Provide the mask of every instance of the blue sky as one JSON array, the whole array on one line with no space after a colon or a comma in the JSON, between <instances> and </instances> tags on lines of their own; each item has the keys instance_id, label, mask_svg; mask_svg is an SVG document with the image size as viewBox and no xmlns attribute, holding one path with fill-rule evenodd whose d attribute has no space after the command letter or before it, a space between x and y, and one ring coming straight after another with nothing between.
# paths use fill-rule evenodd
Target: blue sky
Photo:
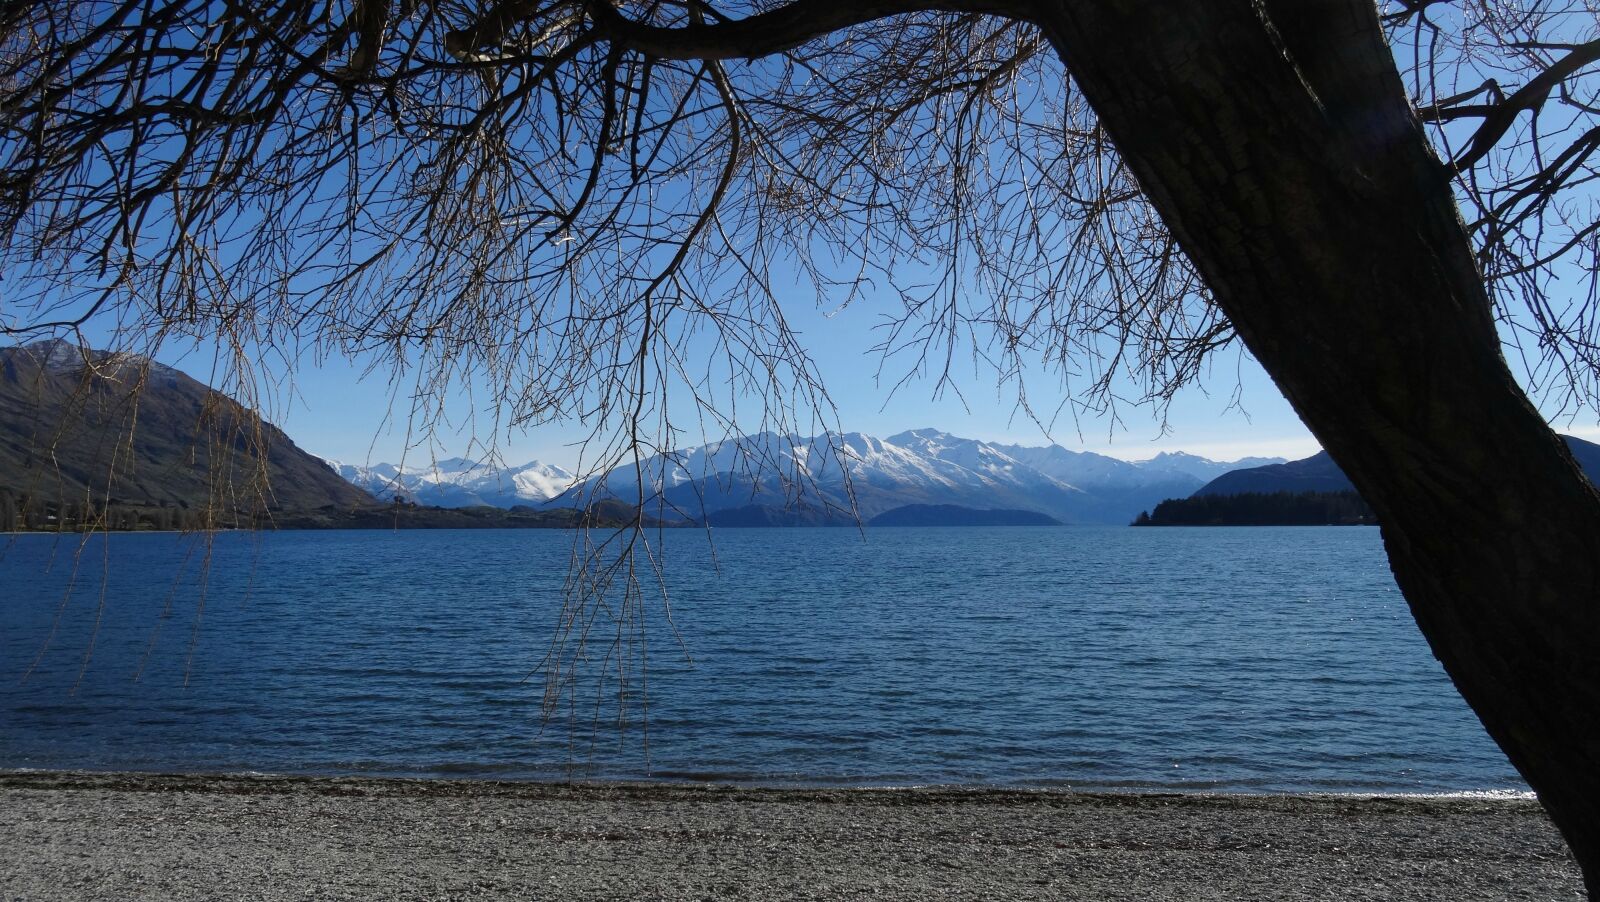
<instances>
[{"instance_id":1,"label":"blue sky","mask_svg":"<svg viewBox=\"0 0 1600 902\"><path fill-rule=\"evenodd\" d=\"M1216 358L1207 379L1180 394L1168 411L1165 435L1152 407L1122 404L1114 417L1061 410L1049 435L1015 407L1015 387L997 387L995 375L964 359L952 372L958 391L935 392L933 379L916 376L890 394L909 362L890 360L879 379L880 357L870 350L880 338L873 328L881 315L863 303L824 315L811 308L786 311L823 375L844 429L884 437L912 428L935 427L961 436L1033 445L1055 442L1073 450L1089 450L1127 459L1147 458L1163 450L1184 450L1221 460L1253 455L1304 457L1319 447L1267 376L1248 356L1228 350ZM263 407L302 448L320 456L359 463L406 461L425 464L432 456L474 455L474 446L494 442L505 462L516 464L534 460L571 467L579 458L575 446L587 432L577 423L556 423L526 431L492 433L490 411L477 410L462 396L450 412L452 423L433 446L415 445L408 451L407 393L390 385L383 370L363 375L370 360L316 359L307 355L293 369L268 363ZM211 349L172 343L163 348L162 359L203 381L213 382ZM1037 368L1025 375L1030 400L1040 407L1053 407L1068 396L1058 377Z\"/></svg>"}]
</instances>

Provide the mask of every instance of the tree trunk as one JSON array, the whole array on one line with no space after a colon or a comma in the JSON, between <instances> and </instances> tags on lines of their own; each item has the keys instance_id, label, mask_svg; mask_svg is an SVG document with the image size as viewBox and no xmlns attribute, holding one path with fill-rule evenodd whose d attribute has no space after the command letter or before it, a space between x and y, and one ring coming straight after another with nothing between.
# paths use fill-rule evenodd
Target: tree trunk
<instances>
[{"instance_id":1,"label":"tree trunk","mask_svg":"<svg viewBox=\"0 0 1600 902\"><path fill-rule=\"evenodd\" d=\"M1539 797L1573 849L1592 898L1600 898L1600 497L1517 385L1502 358L1487 293L1451 194L1448 176L1426 142L1385 46L1372 0L1043 0L1036 16L1157 208L1258 360L1379 515L1392 569L1422 631L1460 691Z\"/></svg>"}]
</instances>

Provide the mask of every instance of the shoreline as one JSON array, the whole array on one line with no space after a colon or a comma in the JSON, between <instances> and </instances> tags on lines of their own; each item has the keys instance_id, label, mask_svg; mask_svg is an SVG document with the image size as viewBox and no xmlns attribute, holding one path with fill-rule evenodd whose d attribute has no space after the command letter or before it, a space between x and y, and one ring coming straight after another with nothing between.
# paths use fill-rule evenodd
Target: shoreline
<instances>
[{"instance_id":1,"label":"shoreline","mask_svg":"<svg viewBox=\"0 0 1600 902\"><path fill-rule=\"evenodd\" d=\"M64 788L82 781L168 786L191 781L212 783L259 782L266 785L344 781L423 787L427 785L565 787L653 790L675 788L786 793L835 792L891 792L1097 796L1168 796L1223 799L1240 798L1450 800L1520 801L1538 804L1536 793L1527 789L1498 788L1453 790L1367 789L1295 789L1204 787L1197 785L1131 784L1107 785L1045 781L1038 784L873 782L811 780L773 781L714 775L674 774L666 776L563 776L547 774L404 771L393 772L214 770L133 770L74 767L0 767L0 789L37 778L41 785Z\"/></svg>"},{"instance_id":2,"label":"shoreline","mask_svg":"<svg viewBox=\"0 0 1600 902\"><path fill-rule=\"evenodd\" d=\"M0 883L9 899L379 898L408 899L837 898L861 895L906 899L1347 899L1470 900L1582 898L1581 877L1537 801L1524 798L1112 792L986 788L770 788L672 783L594 783L306 776L0 771Z\"/></svg>"}]
</instances>

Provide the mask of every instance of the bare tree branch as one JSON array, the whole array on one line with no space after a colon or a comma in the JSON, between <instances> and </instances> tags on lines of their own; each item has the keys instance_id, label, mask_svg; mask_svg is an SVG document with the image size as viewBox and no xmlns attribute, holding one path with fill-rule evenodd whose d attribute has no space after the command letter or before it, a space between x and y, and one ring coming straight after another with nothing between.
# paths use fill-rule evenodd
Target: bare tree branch
<instances>
[{"instance_id":1,"label":"bare tree branch","mask_svg":"<svg viewBox=\"0 0 1600 902\"><path fill-rule=\"evenodd\" d=\"M1600 60L1600 39L1578 46L1498 103L1488 112L1465 153L1451 162L1459 170L1469 168L1485 157L1510 129L1517 116L1542 104L1556 87L1588 65ZM1521 47L1541 47L1546 45L1523 43Z\"/></svg>"},{"instance_id":2,"label":"bare tree branch","mask_svg":"<svg viewBox=\"0 0 1600 902\"><path fill-rule=\"evenodd\" d=\"M597 29L605 38L633 50L660 59L697 59L704 60L755 59L791 50L809 42L858 25L909 13L944 12L977 13L1026 18L1025 5L994 0L874 0L865 3L848 0L798 0L746 18L710 24L694 24L672 27L656 26L626 18L607 0L588 0L586 8Z\"/></svg>"}]
</instances>

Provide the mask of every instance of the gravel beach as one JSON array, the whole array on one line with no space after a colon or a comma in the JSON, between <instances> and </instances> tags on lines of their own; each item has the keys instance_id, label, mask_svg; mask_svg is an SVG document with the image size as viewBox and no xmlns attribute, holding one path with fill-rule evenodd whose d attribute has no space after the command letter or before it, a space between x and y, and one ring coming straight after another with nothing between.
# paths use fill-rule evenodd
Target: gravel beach
<instances>
[{"instance_id":1,"label":"gravel beach","mask_svg":"<svg viewBox=\"0 0 1600 902\"><path fill-rule=\"evenodd\" d=\"M287 900L720 899L1427 900L1582 899L1580 877L1553 827L1533 801L1468 799L1105 794L976 790L753 789L657 784L569 784L240 776L169 776L0 772L0 900L249 899Z\"/></svg>"}]
</instances>

